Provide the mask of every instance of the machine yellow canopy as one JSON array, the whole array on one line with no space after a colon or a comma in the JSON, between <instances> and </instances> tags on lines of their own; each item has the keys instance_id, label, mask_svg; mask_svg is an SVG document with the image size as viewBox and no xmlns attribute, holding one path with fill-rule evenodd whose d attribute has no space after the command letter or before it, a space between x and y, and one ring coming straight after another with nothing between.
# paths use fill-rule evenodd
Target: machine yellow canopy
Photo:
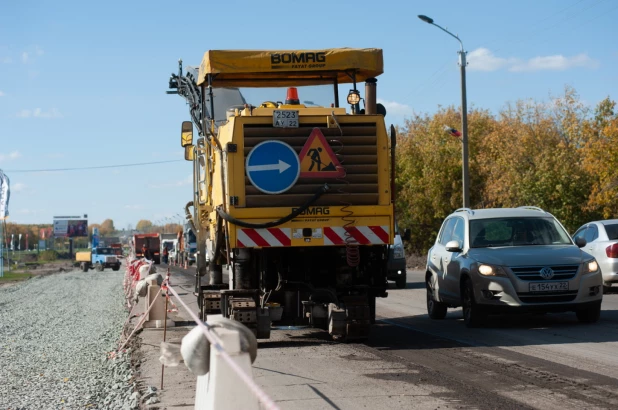
<instances>
[{"instance_id":1,"label":"machine yellow canopy","mask_svg":"<svg viewBox=\"0 0 618 410\"><path fill-rule=\"evenodd\" d=\"M197 84L207 83L207 76L211 74L211 86L216 87L282 87L306 85L332 84L335 80L339 83L351 83L354 79L358 82L380 75L383 71L383 62L382 49L370 48L361 49L345 48L312 50L211 50L206 52L201 62Z\"/></svg>"}]
</instances>

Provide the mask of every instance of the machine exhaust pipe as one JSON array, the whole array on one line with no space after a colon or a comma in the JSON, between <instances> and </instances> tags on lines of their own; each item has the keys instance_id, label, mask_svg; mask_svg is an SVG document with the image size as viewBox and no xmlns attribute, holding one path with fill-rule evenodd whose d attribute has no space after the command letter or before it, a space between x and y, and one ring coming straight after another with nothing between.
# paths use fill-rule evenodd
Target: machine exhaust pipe
<instances>
[{"instance_id":1,"label":"machine exhaust pipe","mask_svg":"<svg viewBox=\"0 0 618 410\"><path fill-rule=\"evenodd\" d=\"M377 96L376 92L377 86L377 79L373 78L368 78L365 83L365 114L377 114Z\"/></svg>"}]
</instances>

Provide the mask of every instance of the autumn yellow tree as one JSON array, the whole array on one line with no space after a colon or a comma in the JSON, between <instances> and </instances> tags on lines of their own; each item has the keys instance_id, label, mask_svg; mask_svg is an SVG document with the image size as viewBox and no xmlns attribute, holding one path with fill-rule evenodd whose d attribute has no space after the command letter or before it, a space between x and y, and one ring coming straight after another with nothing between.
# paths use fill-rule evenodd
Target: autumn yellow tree
<instances>
[{"instance_id":1,"label":"autumn yellow tree","mask_svg":"<svg viewBox=\"0 0 618 410\"><path fill-rule=\"evenodd\" d=\"M106 219L101 223L100 228L100 234L103 236L107 236L112 234L115 230L113 220L109 219Z\"/></svg>"},{"instance_id":2,"label":"autumn yellow tree","mask_svg":"<svg viewBox=\"0 0 618 410\"><path fill-rule=\"evenodd\" d=\"M599 213L602 218L607 219L618 217L618 114L615 110L617 104L608 97L599 103L595 109L594 118L587 123L587 133L588 137L584 151L583 167L594 181L590 195L587 202L587 209L591 212Z\"/></svg>"},{"instance_id":3,"label":"autumn yellow tree","mask_svg":"<svg viewBox=\"0 0 618 410\"><path fill-rule=\"evenodd\" d=\"M151 221L147 220L140 220L136 225L136 230L139 231L144 232L150 229L153 225Z\"/></svg>"}]
</instances>

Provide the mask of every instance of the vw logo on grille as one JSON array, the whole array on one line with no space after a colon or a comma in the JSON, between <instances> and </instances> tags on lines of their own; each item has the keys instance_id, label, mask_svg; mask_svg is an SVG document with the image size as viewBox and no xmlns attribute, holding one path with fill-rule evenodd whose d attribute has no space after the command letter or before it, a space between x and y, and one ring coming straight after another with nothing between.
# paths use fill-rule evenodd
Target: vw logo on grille
<instances>
[{"instance_id":1,"label":"vw logo on grille","mask_svg":"<svg viewBox=\"0 0 618 410\"><path fill-rule=\"evenodd\" d=\"M544 279L548 280L554 277L554 271L549 267L545 267L540 270L540 276Z\"/></svg>"}]
</instances>

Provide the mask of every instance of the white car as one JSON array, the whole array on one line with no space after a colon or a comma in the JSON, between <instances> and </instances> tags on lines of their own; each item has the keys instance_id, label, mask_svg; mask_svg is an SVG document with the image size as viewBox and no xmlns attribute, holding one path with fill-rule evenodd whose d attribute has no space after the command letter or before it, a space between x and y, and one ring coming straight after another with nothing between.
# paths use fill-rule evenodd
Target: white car
<instances>
[{"instance_id":1,"label":"white car","mask_svg":"<svg viewBox=\"0 0 618 410\"><path fill-rule=\"evenodd\" d=\"M613 283L618 283L618 219L604 220L590 222L580 227L573 236L573 239L583 238L587 243L583 248L586 252L594 256L599 264L602 273L604 285L604 291L607 292Z\"/></svg>"}]
</instances>

